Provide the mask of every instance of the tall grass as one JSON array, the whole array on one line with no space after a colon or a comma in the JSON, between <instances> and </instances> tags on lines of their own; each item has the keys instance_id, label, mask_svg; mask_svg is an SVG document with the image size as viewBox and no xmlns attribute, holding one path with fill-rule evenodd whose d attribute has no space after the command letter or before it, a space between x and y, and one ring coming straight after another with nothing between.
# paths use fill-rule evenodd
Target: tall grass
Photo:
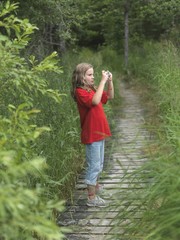
<instances>
[{"instance_id":1,"label":"tall grass","mask_svg":"<svg viewBox=\"0 0 180 240\"><path fill-rule=\"evenodd\" d=\"M147 152L149 160L143 167L133 173L131 177L140 181L146 182L144 188L125 196L129 207L136 205L135 213L140 215L139 219L133 217L132 212L127 209L124 213L120 213L118 217L119 225L123 216L130 220L130 224L126 228L126 232L130 239L157 240L176 240L180 239L180 154L180 67L179 69L180 56L178 50L169 42L163 42L161 43L146 43L140 51L136 50L134 56L132 53L130 64L133 74L135 75L136 81L148 87L148 99L146 95L146 100L150 101L152 106L157 109L155 118L158 118L158 121L150 121L147 118L147 127L152 130L155 137L153 146L149 145ZM136 204L133 199L138 199L138 204Z\"/></svg>"}]
</instances>

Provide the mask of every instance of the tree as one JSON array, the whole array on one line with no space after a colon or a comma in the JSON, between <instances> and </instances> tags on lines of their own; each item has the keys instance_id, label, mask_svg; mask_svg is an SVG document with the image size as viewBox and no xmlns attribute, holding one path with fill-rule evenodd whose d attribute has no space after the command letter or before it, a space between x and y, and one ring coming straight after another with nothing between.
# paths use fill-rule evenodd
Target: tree
<instances>
[{"instance_id":1,"label":"tree","mask_svg":"<svg viewBox=\"0 0 180 240\"><path fill-rule=\"evenodd\" d=\"M32 37L29 46L26 50L27 50L28 54L34 54L40 59L42 59L53 51L57 51L60 55L65 52L67 48L71 45L72 47L76 39L76 34L73 30L74 26L78 23L79 19L78 14L77 16L78 3L76 3L72 0L40 0L36 1L26 0L27 1L22 0L18 0L19 6L17 10L17 16L23 18L27 18L31 23L37 25L38 29ZM2 2L6 2L6 0L2 0Z\"/></svg>"},{"instance_id":2,"label":"tree","mask_svg":"<svg viewBox=\"0 0 180 240\"><path fill-rule=\"evenodd\" d=\"M128 64L128 52L129 48L128 50L129 36L129 23L128 25L129 17L129 0L126 0L125 4L124 5L124 27L125 25L124 33L125 31L124 37L125 39L124 44L125 45L124 48L125 66L127 69Z\"/></svg>"}]
</instances>

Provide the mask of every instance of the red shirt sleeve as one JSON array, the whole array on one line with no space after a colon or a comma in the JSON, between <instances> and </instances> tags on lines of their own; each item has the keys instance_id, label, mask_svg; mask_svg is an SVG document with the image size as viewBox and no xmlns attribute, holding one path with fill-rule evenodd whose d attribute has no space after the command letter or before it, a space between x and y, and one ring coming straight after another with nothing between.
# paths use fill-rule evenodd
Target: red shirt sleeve
<instances>
[{"instance_id":1,"label":"red shirt sleeve","mask_svg":"<svg viewBox=\"0 0 180 240\"><path fill-rule=\"evenodd\" d=\"M76 91L76 96L77 100L80 104L89 108L92 107L92 99L94 95L94 92L92 90L88 90L90 91L81 88L77 88Z\"/></svg>"},{"instance_id":2,"label":"red shirt sleeve","mask_svg":"<svg viewBox=\"0 0 180 240\"><path fill-rule=\"evenodd\" d=\"M92 101L93 97L95 93L93 90L85 90L81 88L77 88L76 91L76 96L79 103L87 107L91 107L93 106ZM104 104L106 104L108 100L107 93L106 91L103 91L102 98L101 97L101 102Z\"/></svg>"}]
</instances>

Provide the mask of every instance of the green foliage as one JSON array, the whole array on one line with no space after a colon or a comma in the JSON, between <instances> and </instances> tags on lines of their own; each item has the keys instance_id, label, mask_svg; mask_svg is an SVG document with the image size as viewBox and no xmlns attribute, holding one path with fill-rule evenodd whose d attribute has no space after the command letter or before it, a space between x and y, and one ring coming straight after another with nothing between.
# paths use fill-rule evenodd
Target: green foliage
<instances>
[{"instance_id":1,"label":"green foliage","mask_svg":"<svg viewBox=\"0 0 180 240\"><path fill-rule=\"evenodd\" d=\"M30 187L28 178L37 177L42 174L47 167L46 160L32 153L31 147L33 143L35 143L37 137L43 132L49 130L48 128L33 126L35 125L28 124L31 115L36 114L36 110L29 111L25 111L26 105L22 104L16 110L14 106L9 106L10 113L10 117L9 119L2 117L0 119L0 133L1 137L0 146L0 177L1 181L0 194L0 214L1 230L0 237L3 239L13 240L18 239L34 239L33 235L40 239L57 239L59 240L62 234L54 222L52 212L55 209L62 211L63 209L63 204L58 199L48 200L43 197L46 190L43 186L38 184L34 187Z\"/></svg>"},{"instance_id":2,"label":"green foliage","mask_svg":"<svg viewBox=\"0 0 180 240\"><path fill-rule=\"evenodd\" d=\"M77 36L76 30L72 30L77 28L75 27L80 24L81 19L81 15L77 15L78 7L78 2L74 2L73 0L43 0L33 1L29 0L23 1L25 0L19 0L19 8L17 12L19 17L28 18L30 22L36 24L39 30L35 32L32 38L28 48L25 52L35 55L39 59L43 59L47 55L54 51L56 51L60 54L64 53L69 46L73 46L76 40Z\"/></svg>"},{"instance_id":3,"label":"green foliage","mask_svg":"<svg viewBox=\"0 0 180 240\"><path fill-rule=\"evenodd\" d=\"M25 20L15 20L18 22L17 27L22 24L22 21L27 21L27 19L38 26L38 30L33 35L28 48L24 49L24 52L29 55L32 54L41 60L55 50L61 55L72 48L76 49L78 47L86 47L97 50L100 47L107 46L116 50L117 52L122 54L124 47L124 16L126 3L128 3L129 9L129 45L134 47L134 44L142 45L143 40L146 39L158 40L161 38L167 39L168 37L178 45L179 29L179 16L180 0L168 0L148 1L139 0L135 1L129 0L111 0L95 1L79 0L75 1L71 0L40 0L36 1L26 0L19 0L18 3L19 7L17 10L17 3L13 4L19 17L25 18ZM2 0L0 5L1 7L6 0ZM5 6L3 14L6 14L6 8ZM13 22L10 19L8 21Z\"/></svg>"},{"instance_id":4,"label":"green foliage","mask_svg":"<svg viewBox=\"0 0 180 240\"><path fill-rule=\"evenodd\" d=\"M144 39L152 39L157 40L162 37L167 38L172 28L179 30L179 10L180 4L179 0L168 0L164 1L160 0L156 1L147 1L137 0L139 1L125 0L105 0L98 2L93 0L89 1L84 0L79 3L79 14L77 11L77 16L81 14L81 25L76 26L78 45L82 46L89 47L96 49L100 46L109 46L114 49L120 53L122 53L124 46L124 14L126 10L125 7L126 3L128 3L129 35L129 40L130 46L134 46L135 43L141 45ZM178 38L178 32L175 37Z\"/></svg>"},{"instance_id":5,"label":"green foliage","mask_svg":"<svg viewBox=\"0 0 180 240\"><path fill-rule=\"evenodd\" d=\"M146 5L144 5L141 9L141 15L144 27L144 33L148 36L154 36L154 38L159 38L159 37L164 31L168 32L173 26L174 25L178 24L179 15L180 1L178 0L167 0L165 1L159 0L155 1L150 1L150 3ZM148 29L146 28L148 25Z\"/></svg>"},{"instance_id":6,"label":"green foliage","mask_svg":"<svg viewBox=\"0 0 180 240\"><path fill-rule=\"evenodd\" d=\"M26 46L27 44L30 39L29 35L33 33L35 29L37 29L38 28L31 24L30 24L28 19L24 19L22 20L16 17L12 12L16 10L18 8L18 4L17 3L11 4L10 3L8 0L5 5L4 3L4 7L3 9L1 5L2 11L1 9L0 17L3 18L3 21L0 21L0 27L4 28L9 37L12 37L13 34L15 37L12 42L13 42L13 46L14 46L17 48L24 48L25 44ZM11 47L11 43L10 46L8 47ZM8 14L12 13L11 14L11 15ZM10 43L5 43L8 44Z\"/></svg>"},{"instance_id":7,"label":"green foliage","mask_svg":"<svg viewBox=\"0 0 180 240\"><path fill-rule=\"evenodd\" d=\"M20 102L28 102L29 105L32 105L36 96L40 94L52 97L58 102L62 101L61 100L61 95L56 90L48 89L48 83L44 76L45 72L51 72L62 73L62 71L58 64L57 53L55 52L45 58L42 62L38 63L34 56L30 56L29 63L23 58L20 55L19 50L26 47L29 38L29 34L31 34L35 28L27 21L17 21L22 23L18 26L16 18L17 19L14 15L10 15L9 17L12 21L14 25L8 21L7 22L8 17L6 17L5 24L0 24L8 31L9 39L7 36L0 34L0 56L1 60L0 67L1 71L0 80L1 91L0 96L2 106L3 105L7 105L12 102L17 106ZM13 33L9 30L16 29L15 33ZM11 96L10 100L8 95L12 95ZM15 38L11 38L15 35Z\"/></svg>"},{"instance_id":8,"label":"green foliage","mask_svg":"<svg viewBox=\"0 0 180 240\"><path fill-rule=\"evenodd\" d=\"M29 63L21 56L21 52L26 46L30 37L36 27L30 24L28 20L20 20L12 13L18 6L7 2L0 14L1 18L0 24L3 34L0 34L0 100L1 104L0 113L0 223L1 227L0 238L9 240L22 239L61 239L63 235L62 230L56 225L53 215L53 211L63 211L63 202L59 201L55 194L47 199L45 182L50 182L50 178L46 174L48 167L46 159L39 156L34 150L40 135L50 132L50 128L43 125L37 125L37 117L41 110L36 109L37 104L36 100L40 97L43 96L50 100L52 99L58 105L61 101L61 94L56 90L50 88L48 83L44 76L48 72L54 72L57 74L61 73L61 69L58 65L56 52L47 57L40 63L36 62L35 58L31 57ZM43 176L44 182L38 181Z\"/></svg>"},{"instance_id":9,"label":"green foliage","mask_svg":"<svg viewBox=\"0 0 180 240\"><path fill-rule=\"evenodd\" d=\"M115 81L115 85L118 84L118 76L115 70L114 61L110 63L110 59L117 58L116 54L109 49L109 52L104 50L97 54L89 50L85 49L79 53L77 57L74 53L63 58L63 62L64 66L62 71L57 53L53 52L40 62L36 57L32 55L24 57L24 51L27 46L30 36L37 28L30 24L28 20L20 20L12 13L16 9L17 5L6 4L5 21L1 20L2 32L0 36L0 70L1 74L0 81L0 97L1 105L0 112L1 118L0 122L2 151L0 153L2 161L0 174L2 174L2 190L7 189L2 196L3 200L1 202L2 214L0 237L7 239L60 239L62 236L63 229L58 228L55 223L52 215L52 211L63 211L63 203L58 201L69 198L73 189L77 175L83 167L84 161L84 149L80 142L80 129L79 116L76 105L70 95L71 81L72 72L76 64L81 61L93 62L97 73L97 79L101 77L101 73L102 69L107 68L113 71ZM111 103L106 106L106 112L110 118L112 114ZM105 57L109 54L109 59ZM5 200L8 195L9 200Z\"/></svg>"}]
</instances>

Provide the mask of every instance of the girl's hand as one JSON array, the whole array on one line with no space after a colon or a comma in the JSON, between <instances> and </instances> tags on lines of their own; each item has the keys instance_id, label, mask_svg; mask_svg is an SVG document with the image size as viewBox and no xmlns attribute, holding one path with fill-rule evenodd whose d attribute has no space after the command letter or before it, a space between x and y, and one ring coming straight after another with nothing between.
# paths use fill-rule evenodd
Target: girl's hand
<instances>
[{"instance_id":1,"label":"girl's hand","mask_svg":"<svg viewBox=\"0 0 180 240\"><path fill-rule=\"evenodd\" d=\"M107 70L108 74L108 81L112 81L112 73L108 71Z\"/></svg>"},{"instance_id":2,"label":"girl's hand","mask_svg":"<svg viewBox=\"0 0 180 240\"><path fill-rule=\"evenodd\" d=\"M112 81L112 74L108 71L103 70L102 73L102 82L103 80L106 84L107 81Z\"/></svg>"}]
</instances>

